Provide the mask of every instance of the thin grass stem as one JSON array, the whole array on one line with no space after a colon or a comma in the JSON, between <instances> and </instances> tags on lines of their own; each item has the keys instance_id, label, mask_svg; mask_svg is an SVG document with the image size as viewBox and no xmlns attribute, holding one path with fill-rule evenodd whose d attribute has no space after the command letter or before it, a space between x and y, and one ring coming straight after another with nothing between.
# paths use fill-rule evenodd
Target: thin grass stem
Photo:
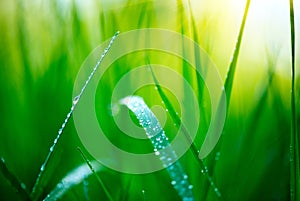
<instances>
[{"instance_id":1,"label":"thin grass stem","mask_svg":"<svg viewBox=\"0 0 300 201\"><path fill-rule=\"evenodd\" d=\"M77 149L80 153L88 166L96 178L99 183L103 189L107 197L110 201L113 201L112 197L109 192L107 188L105 187L104 183L100 177L99 176L94 169L92 165L85 155L80 148L81 147L77 147Z\"/></svg>"},{"instance_id":2,"label":"thin grass stem","mask_svg":"<svg viewBox=\"0 0 300 201\"><path fill-rule=\"evenodd\" d=\"M293 0L290 0L289 4L290 6L290 21L291 53L291 106L291 126L290 147L290 200L293 201L298 200L299 198L297 193L298 189L299 177L299 155L298 140L297 136L296 119L296 113L295 92L295 28L294 13L294 9Z\"/></svg>"},{"instance_id":3,"label":"thin grass stem","mask_svg":"<svg viewBox=\"0 0 300 201\"><path fill-rule=\"evenodd\" d=\"M224 87L225 87L227 102L227 111L229 106L231 94L236 67L239 55L240 48L245 25L250 5L250 0L247 0L245 8L243 17L240 28L237 40L235 46L232 58L231 58L228 70L225 81Z\"/></svg>"},{"instance_id":4,"label":"thin grass stem","mask_svg":"<svg viewBox=\"0 0 300 201\"><path fill-rule=\"evenodd\" d=\"M222 195L219 189L216 185L209 173L208 169L205 164L203 160L199 158L199 150L194 142L191 138L187 129L183 123L182 123L180 118L177 114L175 110L170 101L163 91L158 81L150 64L148 62L149 67L151 71L154 82L160 96L164 102L166 107L168 110L171 117L175 124L178 129L181 127L181 129L187 140L189 144L191 144L190 148L194 156L198 162L200 166L201 171L204 175L213 189L215 193L219 200L223 200Z\"/></svg>"},{"instance_id":5,"label":"thin grass stem","mask_svg":"<svg viewBox=\"0 0 300 201\"><path fill-rule=\"evenodd\" d=\"M40 168L40 171L38 175L32 190L31 195L32 199L37 201L42 193L42 189L40 186L41 179L47 167L49 162L53 155L55 149L59 140L60 140L62 134L71 116L86 88L97 70L102 62L107 53L111 47L116 38L119 34L118 30L113 37L111 39L108 45L105 49L97 63L90 74L82 88L80 92L73 100L71 108L64 121L61 127L58 131L58 133L48 153L44 162Z\"/></svg>"}]
</instances>

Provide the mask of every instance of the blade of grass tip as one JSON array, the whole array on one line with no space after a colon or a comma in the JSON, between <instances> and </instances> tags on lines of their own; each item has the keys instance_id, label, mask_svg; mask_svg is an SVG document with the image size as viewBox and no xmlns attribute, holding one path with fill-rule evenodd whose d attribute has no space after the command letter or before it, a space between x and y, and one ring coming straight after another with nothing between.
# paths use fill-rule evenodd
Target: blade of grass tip
<instances>
[{"instance_id":1,"label":"blade of grass tip","mask_svg":"<svg viewBox=\"0 0 300 201\"><path fill-rule=\"evenodd\" d=\"M191 148L190 148L192 152L199 164L201 169L201 171L207 179L210 185L213 189L219 200L222 200L222 196L218 188L209 173L208 169L205 164L203 160L199 158L199 152L197 147L191 138L188 132L188 131L184 125L181 121L170 101L165 94L160 86L160 85L157 79L151 66L149 61L148 60L148 65L152 74L153 79L156 86L159 94L165 104L165 105L168 110L171 117L178 129L181 127L182 131L184 134L186 138L191 145Z\"/></svg>"},{"instance_id":2,"label":"blade of grass tip","mask_svg":"<svg viewBox=\"0 0 300 201\"><path fill-rule=\"evenodd\" d=\"M107 197L110 201L113 201L112 197L109 192L107 188L105 186L103 182L94 169L90 162L80 148L81 147L77 147L77 149L80 153L88 166L93 174L96 178L99 183L103 189Z\"/></svg>"},{"instance_id":3,"label":"blade of grass tip","mask_svg":"<svg viewBox=\"0 0 300 201\"><path fill-rule=\"evenodd\" d=\"M245 25L250 4L250 0L247 0L245 8L243 17L240 28L237 40L235 46L232 58L231 59L226 77L224 87L225 87L227 102L227 110L228 108L230 103L230 99L232 88L234 77L235 72L239 54L240 48L241 43Z\"/></svg>"},{"instance_id":4,"label":"blade of grass tip","mask_svg":"<svg viewBox=\"0 0 300 201\"><path fill-rule=\"evenodd\" d=\"M236 43L234 48L233 55L232 55L228 69L227 75L226 75L224 84L226 99L226 110L228 111L229 106L230 104L230 100L233 83L235 72L239 54L242 38L244 31L244 29L250 5L250 0L247 0L244 11L243 17L238 35ZM212 172L214 172L214 169L216 165L216 162L215 162L212 167ZM219 147L221 146L222 142L222 137L219 143ZM227 113L226 112L226 116L225 119L227 117Z\"/></svg>"},{"instance_id":5,"label":"blade of grass tip","mask_svg":"<svg viewBox=\"0 0 300 201\"><path fill-rule=\"evenodd\" d=\"M4 176L10 183L18 192L23 199L23 200L30 201L31 199L28 192L27 191L25 184L20 182L17 178L8 168L5 162L4 158L1 157L0 162L0 170Z\"/></svg>"},{"instance_id":6,"label":"blade of grass tip","mask_svg":"<svg viewBox=\"0 0 300 201\"><path fill-rule=\"evenodd\" d=\"M299 194L298 196L299 174L299 151L297 134L296 121L296 114L295 93L295 28L294 13L294 9L293 0L290 0L290 19L291 53L291 74L292 78L291 83L291 126L290 147L290 201L299 200L300 196Z\"/></svg>"},{"instance_id":7,"label":"blade of grass tip","mask_svg":"<svg viewBox=\"0 0 300 201\"><path fill-rule=\"evenodd\" d=\"M58 133L48 153L44 162L40 168L40 170L34 185L32 189L31 196L33 200L38 200L40 196L42 193L42 187L40 187L40 185L41 179L44 173L53 154L59 140L60 139L65 127L69 120L71 116L87 86L102 62L107 53L108 52L119 33L119 31L117 31L110 41L108 45L105 49L97 63L90 74L85 83L81 89L80 93L74 98L71 108L64 121L61 127L58 131Z\"/></svg>"}]
</instances>

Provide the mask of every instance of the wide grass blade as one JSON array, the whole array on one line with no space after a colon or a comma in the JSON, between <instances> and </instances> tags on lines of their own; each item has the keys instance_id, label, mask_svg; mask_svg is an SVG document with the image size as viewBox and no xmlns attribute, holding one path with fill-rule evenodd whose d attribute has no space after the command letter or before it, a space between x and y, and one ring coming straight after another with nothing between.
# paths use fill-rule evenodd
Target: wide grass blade
<instances>
[{"instance_id":1,"label":"wide grass blade","mask_svg":"<svg viewBox=\"0 0 300 201\"><path fill-rule=\"evenodd\" d=\"M300 194L299 196L300 191L299 189L300 185L299 176L299 152L297 131L296 116L296 112L295 91L295 28L294 13L294 9L293 0L290 0L290 19L291 53L291 77L292 75L291 82L291 126L290 147L290 199L291 201L298 200L300 199Z\"/></svg>"},{"instance_id":2,"label":"wide grass blade","mask_svg":"<svg viewBox=\"0 0 300 201\"><path fill-rule=\"evenodd\" d=\"M226 76L224 87L225 87L227 102L227 110L230 103L230 100L233 83L237 63L239 55L240 48L243 34L246 21L249 8L250 4L250 0L247 0L246 4L242 21L239 32L237 40L235 46L234 50L233 55L230 62L227 75Z\"/></svg>"}]
</instances>

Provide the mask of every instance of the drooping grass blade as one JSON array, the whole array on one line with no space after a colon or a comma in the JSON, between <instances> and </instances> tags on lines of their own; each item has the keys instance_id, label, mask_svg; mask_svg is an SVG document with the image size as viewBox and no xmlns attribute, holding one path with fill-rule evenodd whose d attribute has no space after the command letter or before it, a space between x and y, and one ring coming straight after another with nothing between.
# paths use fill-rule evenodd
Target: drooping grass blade
<instances>
[{"instance_id":1,"label":"drooping grass blade","mask_svg":"<svg viewBox=\"0 0 300 201\"><path fill-rule=\"evenodd\" d=\"M90 170L89 166L87 164L83 164L71 171L65 176L63 178L54 188L44 199L44 201L48 201L61 200L65 194L75 186L83 182L94 173L90 171ZM89 164L93 166L95 172L99 172L103 169L101 165L96 161L89 162L91 163Z\"/></svg>"},{"instance_id":2,"label":"drooping grass blade","mask_svg":"<svg viewBox=\"0 0 300 201\"><path fill-rule=\"evenodd\" d=\"M171 183L176 190L183 201L191 201L195 200L193 194L192 190L193 186L189 183L187 174L186 174L181 165L178 157L171 145L165 133L156 117L148 107L142 98L137 96L129 96L122 99L120 103L128 107L136 116L139 121L140 125L145 129L147 136L150 140L154 148L155 155L157 155L168 172L171 179Z\"/></svg>"}]
</instances>

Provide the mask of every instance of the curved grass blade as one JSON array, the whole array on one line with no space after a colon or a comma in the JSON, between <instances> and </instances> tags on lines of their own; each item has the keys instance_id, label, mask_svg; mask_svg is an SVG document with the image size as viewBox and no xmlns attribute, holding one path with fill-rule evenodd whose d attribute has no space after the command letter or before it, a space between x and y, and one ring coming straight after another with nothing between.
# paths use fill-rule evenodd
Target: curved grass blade
<instances>
[{"instance_id":1,"label":"curved grass blade","mask_svg":"<svg viewBox=\"0 0 300 201\"><path fill-rule=\"evenodd\" d=\"M155 85L159 94L165 105L168 110L171 117L178 129L179 129L181 125L181 129L183 132L186 138L191 145L191 150L194 156L200 165L201 171L204 175L208 181L210 185L219 199L222 200L222 195L209 173L208 169L205 164L203 160L199 158L199 150L194 142L191 138L187 129L183 123L181 121L170 101L163 91L153 71L152 66L148 64L150 69L154 80Z\"/></svg>"},{"instance_id":2,"label":"curved grass blade","mask_svg":"<svg viewBox=\"0 0 300 201\"><path fill-rule=\"evenodd\" d=\"M64 194L68 192L71 188L83 182L89 177L93 174L87 164L82 164L66 175L45 198L44 201L53 201L58 200L63 198ZM102 166L96 161L94 161L89 164L93 166L95 172L98 172L102 170Z\"/></svg>"},{"instance_id":3,"label":"curved grass blade","mask_svg":"<svg viewBox=\"0 0 300 201\"><path fill-rule=\"evenodd\" d=\"M5 162L4 158L1 157L0 162L0 170L4 176L18 192L23 199L23 200L30 201L31 199L28 192L27 191L25 184L20 182L18 178L9 170Z\"/></svg>"},{"instance_id":4,"label":"curved grass blade","mask_svg":"<svg viewBox=\"0 0 300 201\"><path fill-rule=\"evenodd\" d=\"M201 55L199 51L199 48L197 48L197 44L199 41L198 36L197 29L193 13L190 1L188 0L188 5L189 9L188 11L191 23L191 27L193 36L193 40L195 41L194 46L194 55L196 68L199 69L201 68ZM196 72L197 93L197 97L199 101L198 106L199 104L200 113L203 114L202 117L201 122L202 120L202 125L207 125L207 121L208 121L206 116L205 109L201 103L205 102L204 101L203 98L204 90L204 86L201 82L202 78L198 72ZM185 34L184 27L184 23L183 16L185 13L183 2L179 0L177 0L178 7L180 8L179 14L180 16L181 32L182 36L186 35ZM190 77L189 72L187 69L187 65L186 67L183 61L182 66L183 76L188 80L192 80L191 75ZM209 189L210 185L204 185L202 189L204 193L202 199L206 197L209 191ZM182 48L183 54L185 53L184 49L184 43L182 43ZM210 176L209 175L208 180L208 181L212 182L212 180ZM205 74L205 72L202 73ZM208 170L207 167L206 170Z\"/></svg>"},{"instance_id":5,"label":"curved grass blade","mask_svg":"<svg viewBox=\"0 0 300 201\"><path fill-rule=\"evenodd\" d=\"M199 51L199 48L197 48L197 44L199 44L199 39L197 30L196 21L194 18L194 14L193 13L191 4L190 0L188 0L189 11L190 15L192 31L193 35L193 40L197 43L194 43L194 50L195 64L197 68L197 69L201 69L201 55ZM200 112L201 110L204 115L203 116L202 114L203 118L204 125L207 125L208 121L205 111L205 109L201 103L205 101L203 100L204 88L204 84L200 83L202 79L200 74L198 73L196 73L197 84L198 90L197 96L198 96ZM203 77L206 74L205 69L203 69Z\"/></svg>"},{"instance_id":6,"label":"curved grass blade","mask_svg":"<svg viewBox=\"0 0 300 201\"><path fill-rule=\"evenodd\" d=\"M137 96L128 96L121 100L120 103L127 106L137 117L141 126L145 129L147 136L150 140L154 147L155 154L160 157L160 159L167 170L169 174L171 179L171 183L178 193L182 200L186 201L190 201L195 200L193 195L192 188L193 186L189 184L188 177L178 160L179 159L176 154L169 142L167 137L156 117L148 107L142 98ZM171 162L176 161L173 163Z\"/></svg>"},{"instance_id":7,"label":"curved grass blade","mask_svg":"<svg viewBox=\"0 0 300 201\"><path fill-rule=\"evenodd\" d=\"M64 121L61 127L58 131L58 133L52 145L44 162L40 168L40 171L38 175L32 190L31 195L32 199L37 201L42 193L42 188L40 185L41 179L53 154L55 148L63 132L65 127L69 120L75 108L79 101L87 86L102 62L107 53L108 52L119 33L119 31L117 31L113 37L111 39L108 45L105 49L97 63L90 74L85 83L81 89L80 93L74 98L71 108Z\"/></svg>"},{"instance_id":8,"label":"curved grass blade","mask_svg":"<svg viewBox=\"0 0 300 201\"><path fill-rule=\"evenodd\" d=\"M248 12L250 4L250 0L247 0L246 4L242 21L239 32L237 40L235 46L232 58L231 59L226 77L224 87L225 87L227 102L227 109L228 109L230 102L230 98L233 84L234 76L238 59L239 55L240 47L244 30L245 24L247 17Z\"/></svg>"},{"instance_id":9,"label":"curved grass blade","mask_svg":"<svg viewBox=\"0 0 300 201\"><path fill-rule=\"evenodd\" d=\"M96 178L98 182L99 182L105 193L107 197L110 201L113 201L112 197L107 189L104 184L100 177L98 175L90 162L79 147L77 147L78 150L81 154L84 159L90 170Z\"/></svg>"},{"instance_id":10,"label":"curved grass blade","mask_svg":"<svg viewBox=\"0 0 300 201\"><path fill-rule=\"evenodd\" d=\"M299 173L299 152L297 132L296 123L296 113L295 92L295 28L294 13L294 9L293 0L290 0L290 23L291 45L291 72L292 76L291 85L291 126L290 147L290 199L291 201L298 200L300 199L300 193L299 186L300 188Z\"/></svg>"}]
</instances>

